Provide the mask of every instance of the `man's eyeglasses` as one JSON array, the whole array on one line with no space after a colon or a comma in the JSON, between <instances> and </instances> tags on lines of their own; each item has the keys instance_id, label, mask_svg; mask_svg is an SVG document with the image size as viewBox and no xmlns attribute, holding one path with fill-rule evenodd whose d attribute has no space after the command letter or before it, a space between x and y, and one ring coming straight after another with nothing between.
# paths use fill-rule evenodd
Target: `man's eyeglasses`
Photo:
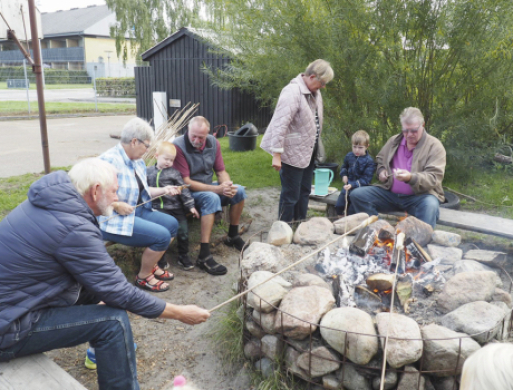
<instances>
[{"instance_id":1,"label":"man's eyeglasses","mask_svg":"<svg viewBox=\"0 0 513 390\"><path fill-rule=\"evenodd\" d=\"M146 149L149 149L150 147L150 145L145 143L145 142L139 139L136 140L138 141L145 146Z\"/></svg>"},{"instance_id":2,"label":"man's eyeglasses","mask_svg":"<svg viewBox=\"0 0 513 390\"><path fill-rule=\"evenodd\" d=\"M412 134L416 134L419 130L422 125L420 125L415 129L404 129L403 127L402 131L404 134L408 134L408 133Z\"/></svg>"}]
</instances>

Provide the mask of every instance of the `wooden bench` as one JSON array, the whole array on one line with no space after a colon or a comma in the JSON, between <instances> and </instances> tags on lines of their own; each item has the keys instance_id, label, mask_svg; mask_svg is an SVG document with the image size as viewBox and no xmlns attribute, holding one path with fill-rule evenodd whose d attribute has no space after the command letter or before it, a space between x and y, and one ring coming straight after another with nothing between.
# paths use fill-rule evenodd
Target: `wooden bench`
<instances>
[{"instance_id":1,"label":"wooden bench","mask_svg":"<svg viewBox=\"0 0 513 390\"><path fill-rule=\"evenodd\" d=\"M43 353L33 355L20 358L7 362L0 363L0 389L7 390L88 390Z\"/></svg>"},{"instance_id":2,"label":"wooden bench","mask_svg":"<svg viewBox=\"0 0 513 390\"><path fill-rule=\"evenodd\" d=\"M486 234L493 235L509 239L513 239L513 220L499 217L491 216L484 214L467 212L458 210L449 209L442 206L440 209L440 215L437 224ZM327 196L322 196L310 195L310 199L318 202L327 204L327 213L328 217L335 217L337 214L334 207L337 201L340 192L338 191ZM393 212L389 215L404 216L404 213Z\"/></svg>"}]
</instances>

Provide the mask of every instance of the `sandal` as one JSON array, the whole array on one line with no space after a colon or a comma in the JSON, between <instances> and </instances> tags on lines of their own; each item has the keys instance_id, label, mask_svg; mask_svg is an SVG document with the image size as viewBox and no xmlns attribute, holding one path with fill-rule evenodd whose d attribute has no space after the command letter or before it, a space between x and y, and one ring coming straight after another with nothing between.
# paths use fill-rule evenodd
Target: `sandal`
<instances>
[{"instance_id":1,"label":"sandal","mask_svg":"<svg viewBox=\"0 0 513 390\"><path fill-rule=\"evenodd\" d=\"M215 261L212 255L209 255L208 257L204 259L198 258L196 265L201 269L212 275L223 275L227 273L227 268L224 266L220 264Z\"/></svg>"},{"instance_id":2,"label":"sandal","mask_svg":"<svg viewBox=\"0 0 513 390\"><path fill-rule=\"evenodd\" d=\"M138 287L152 292L164 292L169 290L169 286L165 287L161 287L164 283L163 281L159 281L155 284L151 284L148 282L156 278L155 277L152 273L148 277L143 279L138 277L138 275L136 275L134 284Z\"/></svg>"},{"instance_id":3,"label":"sandal","mask_svg":"<svg viewBox=\"0 0 513 390\"><path fill-rule=\"evenodd\" d=\"M165 271L161 269L163 272L163 273L159 275L155 274L155 272L159 269L158 265L155 265L152 271L152 273L156 279L164 281L170 281L174 279L174 275L170 273L166 270Z\"/></svg>"}]
</instances>

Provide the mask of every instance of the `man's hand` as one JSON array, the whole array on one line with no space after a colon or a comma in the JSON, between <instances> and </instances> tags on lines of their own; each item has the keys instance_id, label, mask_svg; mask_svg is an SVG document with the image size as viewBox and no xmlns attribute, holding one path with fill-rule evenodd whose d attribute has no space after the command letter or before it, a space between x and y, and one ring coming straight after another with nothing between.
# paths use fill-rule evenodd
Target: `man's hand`
<instances>
[{"instance_id":1,"label":"man's hand","mask_svg":"<svg viewBox=\"0 0 513 390\"><path fill-rule=\"evenodd\" d=\"M237 191L237 187L233 185L233 182L229 181L228 181L221 183L220 186L222 189L222 195L231 198L235 195Z\"/></svg>"},{"instance_id":2,"label":"man's hand","mask_svg":"<svg viewBox=\"0 0 513 390\"><path fill-rule=\"evenodd\" d=\"M111 204L113 206L115 211L120 215L124 215L122 216L128 215L134 212L134 207L124 202L116 202Z\"/></svg>"},{"instance_id":3,"label":"man's hand","mask_svg":"<svg viewBox=\"0 0 513 390\"><path fill-rule=\"evenodd\" d=\"M199 307L195 305L185 305L180 307L180 312L177 316L176 319L184 323L191 325L195 325L206 321L210 317L210 313L206 310Z\"/></svg>"},{"instance_id":4,"label":"man's hand","mask_svg":"<svg viewBox=\"0 0 513 390\"><path fill-rule=\"evenodd\" d=\"M163 187L164 191L165 191L164 194L166 195L170 195L174 196L175 195L179 195L181 192L181 185L180 187L168 185L168 186Z\"/></svg>"},{"instance_id":5,"label":"man's hand","mask_svg":"<svg viewBox=\"0 0 513 390\"><path fill-rule=\"evenodd\" d=\"M380 173L378 178L380 182L386 182L388 179L389 175L386 170L382 170Z\"/></svg>"},{"instance_id":6,"label":"man's hand","mask_svg":"<svg viewBox=\"0 0 513 390\"><path fill-rule=\"evenodd\" d=\"M394 175L397 180L401 181L406 183L410 181L411 177L411 173L409 171L402 169L395 169L394 171Z\"/></svg>"},{"instance_id":7,"label":"man's hand","mask_svg":"<svg viewBox=\"0 0 513 390\"><path fill-rule=\"evenodd\" d=\"M200 216L199 213L194 207L190 209L191 214L192 213L194 218L198 218L199 220Z\"/></svg>"},{"instance_id":8,"label":"man's hand","mask_svg":"<svg viewBox=\"0 0 513 390\"><path fill-rule=\"evenodd\" d=\"M346 184L348 183L348 176L343 176L342 179L343 183Z\"/></svg>"},{"instance_id":9,"label":"man's hand","mask_svg":"<svg viewBox=\"0 0 513 390\"><path fill-rule=\"evenodd\" d=\"M352 187L352 185L350 184L346 184L343 188L347 191L349 191Z\"/></svg>"},{"instance_id":10,"label":"man's hand","mask_svg":"<svg viewBox=\"0 0 513 390\"><path fill-rule=\"evenodd\" d=\"M281 169L282 164L281 161L281 154L273 154L272 165L272 166L276 171L280 171Z\"/></svg>"}]
</instances>

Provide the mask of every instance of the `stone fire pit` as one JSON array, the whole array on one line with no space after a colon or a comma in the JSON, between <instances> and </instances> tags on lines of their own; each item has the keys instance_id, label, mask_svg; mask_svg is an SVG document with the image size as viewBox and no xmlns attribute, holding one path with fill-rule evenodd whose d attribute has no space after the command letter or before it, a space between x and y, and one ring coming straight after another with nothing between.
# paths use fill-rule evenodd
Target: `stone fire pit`
<instances>
[{"instance_id":1,"label":"stone fire pit","mask_svg":"<svg viewBox=\"0 0 513 390\"><path fill-rule=\"evenodd\" d=\"M510 276L504 271L505 253L470 249L465 253L459 248L461 236L436 230L411 216L393 227L385 220L380 220L361 231L347 243L343 238L299 265L296 269L275 277L246 296L245 324L246 332L244 352L266 376L276 369L283 369L317 388L358 390L379 389L384 345L388 326L387 368L384 388L404 390L415 389L458 389L458 378L465 359L486 343L506 340L510 337L512 301ZM267 243L256 242L247 247L241 263L243 285L247 288L255 286L294 262L315 251L368 218L367 214L358 214L332 223L328 218L314 218L301 224L294 234L286 223L275 222L268 234ZM406 252L399 253L392 248L396 231L405 232L409 244ZM392 293L397 293L393 313L389 313ZM391 291L396 266L398 275L395 292Z\"/></svg>"}]
</instances>

